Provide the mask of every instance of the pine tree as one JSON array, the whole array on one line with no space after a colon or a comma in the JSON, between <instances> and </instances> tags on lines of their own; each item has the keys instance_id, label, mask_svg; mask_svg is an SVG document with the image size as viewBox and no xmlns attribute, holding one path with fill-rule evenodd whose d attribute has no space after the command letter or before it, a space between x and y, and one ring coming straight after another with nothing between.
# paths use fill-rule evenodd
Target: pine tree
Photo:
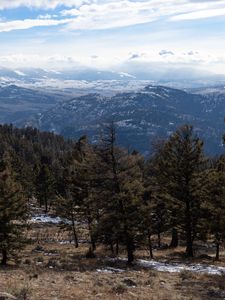
<instances>
[{"instance_id":1,"label":"pine tree","mask_svg":"<svg viewBox=\"0 0 225 300\"><path fill-rule=\"evenodd\" d=\"M74 192L73 175L73 171L72 171L70 166L69 166L67 167L66 167L63 173L63 178L61 178L62 183L63 187L60 191L59 195L56 197L55 206L56 210L56 214L60 216L61 217L66 219L66 222L63 223L59 226L63 229L65 229L71 231L73 236L75 246L77 249L79 245L78 241L78 237L76 228L76 224L79 217L79 201L76 197L77 193Z\"/></svg>"},{"instance_id":2,"label":"pine tree","mask_svg":"<svg viewBox=\"0 0 225 300\"><path fill-rule=\"evenodd\" d=\"M78 242L75 225L78 220L87 224L89 233L91 246L90 251L92 252L96 249L94 231L97 215L97 202L95 198L95 181L96 176L95 171L96 156L93 147L88 142L87 138L83 135L76 144L72 154L68 157L64 171L62 180L63 184L56 204L59 214L71 221L71 225L66 224L66 227L72 229L76 246L78 246Z\"/></svg>"},{"instance_id":3,"label":"pine tree","mask_svg":"<svg viewBox=\"0 0 225 300\"><path fill-rule=\"evenodd\" d=\"M0 161L0 250L2 254L2 264L4 265L8 262L9 254L13 254L24 245L23 231L24 227L23 227L26 216L27 211L26 202L22 192L21 187L14 179L14 175L11 169L9 163L7 155L3 160Z\"/></svg>"},{"instance_id":4,"label":"pine tree","mask_svg":"<svg viewBox=\"0 0 225 300\"><path fill-rule=\"evenodd\" d=\"M96 248L96 239L95 232L96 224L98 217L98 205L96 195L96 181L97 157L93 147L89 144L86 136L82 136L79 140L76 146L76 158L75 163L75 176L74 181L76 188L77 197L80 203L80 212L81 220L87 222L90 239L91 246L90 251L91 254Z\"/></svg>"},{"instance_id":5,"label":"pine tree","mask_svg":"<svg viewBox=\"0 0 225 300\"><path fill-rule=\"evenodd\" d=\"M50 170L48 165L46 163L42 163L38 172L36 180L36 194L40 204L40 206L44 205L45 209L45 213L49 212L48 211L51 200L53 200L55 193L55 180Z\"/></svg>"},{"instance_id":6,"label":"pine tree","mask_svg":"<svg viewBox=\"0 0 225 300\"><path fill-rule=\"evenodd\" d=\"M203 142L194 134L192 126L184 125L173 134L163 147L158 158L157 166L158 170L157 179L159 184L171 206L172 217L177 219L176 220L177 225L180 225L185 234L186 244L186 256L191 257L194 255L193 250L193 242L196 237L197 233L201 210L200 209L201 199L204 198L201 181L199 180L200 174L204 166L205 161L203 153Z\"/></svg>"},{"instance_id":7,"label":"pine tree","mask_svg":"<svg viewBox=\"0 0 225 300\"><path fill-rule=\"evenodd\" d=\"M133 263L135 247L140 237L141 220L140 209L142 203L143 189L143 174L141 167L143 160L141 156L138 153L134 152L130 154L127 151L116 146L116 133L114 123L108 129L108 131L103 141L99 154L101 157L102 184L103 190L101 197L101 212L98 230L102 235L104 242L110 245L112 250L116 243L117 253L119 244L125 245L128 259L128 263Z\"/></svg>"},{"instance_id":8,"label":"pine tree","mask_svg":"<svg viewBox=\"0 0 225 300\"><path fill-rule=\"evenodd\" d=\"M168 202L166 198L167 194L166 194L158 183L156 177L157 173L156 169L157 165L157 157L163 144L159 147L157 146L156 152L153 156L149 158L145 164L145 170L144 174L145 182L145 193L144 198L145 206L143 214L146 220L146 227L148 230L147 234L149 250L150 250L150 256L153 257L152 253L150 241L151 235L157 235L158 239L158 248L162 247L161 246L161 234L169 229L171 220L169 213L170 206L169 208Z\"/></svg>"},{"instance_id":9,"label":"pine tree","mask_svg":"<svg viewBox=\"0 0 225 300\"><path fill-rule=\"evenodd\" d=\"M206 220L211 234L213 234L215 240L216 246L216 259L219 260L219 255L220 247L221 243L225 241L225 158L223 155L216 163L215 167L209 170L207 176L208 174L208 201L206 202L206 206L209 212L209 216Z\"/></svg>"}]
</instances>

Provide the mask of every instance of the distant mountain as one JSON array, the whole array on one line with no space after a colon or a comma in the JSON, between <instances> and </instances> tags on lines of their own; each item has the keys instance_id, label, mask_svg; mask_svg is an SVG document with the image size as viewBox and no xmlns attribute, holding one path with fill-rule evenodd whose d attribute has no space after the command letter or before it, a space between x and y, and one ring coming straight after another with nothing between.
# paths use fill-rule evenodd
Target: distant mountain
<instances>
[{"instance_id":1,"label":"distant mountain","mask_svg":"<svg viewBox=\"0 0 225 300\"><path fill-rule=\"evenodd\" d=\"M15 125L19 125L24 124L25 120L31 119L32 116L45 111L56 104L59 100L57 95L53 95L36 90L19 87L15 85L10 85L6 86L0 86L0 123L14 123Z\"/></svg>"},{"instance_id":2,"label":"distant mountain","mask_svg":"<svg viewBox=\"0 0 225 300\"><path fill-rule=\"evenodd\" d=\"M113 120L117 126L119 143L127 147L134 148L144 153L148 152L152 143L157 137L164 138L174 132L179 125L186 123L193 124L197 133L204 139L207 152L213 154L223 152L221 137L225 131L224 121L225 113L225 91L224 86L211 87L186 90L186 91L162 86L152 85L142 88L145 82L131 81L94 81L90 83L78 80L76 88L56 89L25 88L14 84L9 85L5 84L0 85L0 123L12 123L18 126L32 126L44 130L52 131L62 134L67 137L77 138L85 133L89 136L92 142L96 142L103 126ZM100 90L102 94L96 93ZM119 88L122 92L118 93Z\"/></svg>"},{"instance_id":3,"label":"distant mountain","mask_svg":"<svg viewBox=\"0 0 225 300\"><path fill-rule=\"evenodd\" d=\"M222 134L225 132L225 127L223 121L225 113L225 94L220 96L206 93L196 94L162 86L149 86L137 92L120 93L111 97L104 96L99 94L91 94L74 98L69 101L65 101L58 104L52 108L38 115L35 123L40 129L52 131L62 134L67 137L78 137L84 134L90 136L92 142L95 142L99 135L103 126L109 122L114 121L118 129L118 137L119 143L127 147L135 148L143 153L147 153L150 148L151 142L158 137L167 137L180 125L186 123L193 124L197 133L205 140L207 153L220 153L223 151L221 141Z\"/></svg>"},{"instance_id":4,"label":"distant mountain","mask_svg":"<svg viewBox=\"0 0 225 300\"><path fill-rule=\"evenodd\" d=\"M70 69L60 70L48 69L50 70L31 68L24 68L14 69L0 68L0 83L5 84L16 82L19 83L33 83L41 81L54 79L63 80L83 80L87 81L106 80L126 80L137 79L134 75L124 72L119 72L103 70L94 69L86 68L74 68Z\"/></svg>"},{"instance_id":5,"label":"distant mountain","mask_svg":"<svg viewBox=\"0 0 225 300\"><path fill-rule=\"evenodd\" d=\"M0 85L7 85L12 84L29 87L54 87L56 86L73 88L79 86L79 84L82 86L82 82L87 82L93 85L99 81L107 81L113 83L114 81L118 81L124 84L124 82L134 82L137 86L137 82L146 81L160 85L163 85L178 88L195 88L211 86L223 83L225 83L225 76L221 75L209 74L205 72L195 72L191 69L173 69L169 68L167 69L157 66L150 67L145 65L133 66L130 70L127 65L122 66L117 70L104 70L78 66L60 70L60 69L23 68L8 69L6 68L0 68Z\"/></svg>"}]
</instances>

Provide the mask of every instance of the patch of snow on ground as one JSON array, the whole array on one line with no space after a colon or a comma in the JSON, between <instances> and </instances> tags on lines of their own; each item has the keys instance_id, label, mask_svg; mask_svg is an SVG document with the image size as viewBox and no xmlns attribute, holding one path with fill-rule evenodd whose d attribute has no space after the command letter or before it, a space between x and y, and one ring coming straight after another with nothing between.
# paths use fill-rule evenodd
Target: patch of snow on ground
<instances>
[{"instance_id":1,"label":"patch of snow on ground","mask_svg":"<svg viewBox=\"0 0 225 300\"><path fill-rule=\"evenodd\" d=\"M69 220L58 217L48 216L50 215L41 214L43 215L37 215L32 217L30 220L31 223L44 223L59 224L61 223L70 224L70 221Z\"/></svg>"},{"instance_id":2,"label":"patch of snow on ground","mask_svg":"<svg viewBox=\"0 0 225 300\"><path fill-rule=\"evenodd\" d=\"M59 242L60 245L73 244L74 244L76 243L72 240L63 240ZM86 244L91 243L87 240L83 239L79 239L79 244Z\"/></svg>"},{"instance_id":3,"label":"patch of snow on ground","mask_svg":"<svg viewBox=\"0 0 225 300\"><path fill-rule=\"evenodd\" d=\"M20 76L25 76L27 75L22 72L18 70L14 70L14 74L15 73Z\"/></svg>"},{"instance_id":4,"label":"patch of snow on ground","mask_svg":"<svg viewBox=\"0 0 225 300\"><path fill-rule=\"evenodd\" d=\"M174 263L160 262L153 260L149 261L147 260L138 259L140 260L137 260L137 265L148 268L163 272L178 273L182 271L189 271L198 273L202 273L216 275L225 275L225 267L221 267L209 265L197 264L182 264Z\"/></svg>"},{"instance_id":5,"label":"patch of snow on ground","mask_svg":"<svg viewBox=\"0 0 225 300\"><path fill-rule=\"evenodd\" d=\"M125 272L125 270L116 268L108 267L107 268L101 269L99 269L95 270L99 273L111 273L109 274L116 273L120 273Z\"/></svg>"},{"instance_id":6,"label":"patch of snow on ground","mask_svg":"<svg viewBox=\"0 0 225 300\"><path fill-rule=\"evenodd\" d=\"M154 260L147 260L139 259L134 262L137 266L138 266L142 267L157 270L155 271L174 273L179 273L183 271L187 271L212 275L225 275L225 267L221 267L212 265L200 264L192 264L161 262ZM126 258L108 258L108 260L116 262L117 261L126 262Z\"/></svg>"}]
</instances>

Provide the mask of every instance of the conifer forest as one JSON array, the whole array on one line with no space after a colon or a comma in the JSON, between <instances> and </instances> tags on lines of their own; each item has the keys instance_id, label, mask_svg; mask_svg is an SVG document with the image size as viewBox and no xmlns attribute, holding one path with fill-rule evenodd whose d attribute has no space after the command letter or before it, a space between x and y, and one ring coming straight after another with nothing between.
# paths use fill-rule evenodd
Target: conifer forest
<instances>
[{"instance_id":1,"label":"conifer forest","mask_svg":"<svg viewBox=\"0 0 225 300\"><path fill-rule=\"evenodd\" d=\"M61 136L31 128L19 129L10 125L0 125L1 142L0 179L0 246L2 266L17 264L19 258L23 260L23 249L36 245L35 251L42 251L42 243L57 241L56 234L59 236L67 233L68 241L75 250L81 248L87 259L96 259L101 248L101 257L119 259L129 267L135 266L136 259L141 257L141 253L153 260L158 251L175 251L181 245L183 260L195 258L205 247L203 258L209 254L207 249L211 249L212 260L224 260L225 224L225 156L207 157L204 153L204 145L190 125L183 125L167 139L154 141L154 152L146 158L136 151L122 148L117 143L116 126L112 123L107 125L99 137L98 143L91 145L85 135L76 140L66 140ZM34 232L35 222L47 216L57 219L56 230L44 237Z\"/></svg>"}]
</instances>

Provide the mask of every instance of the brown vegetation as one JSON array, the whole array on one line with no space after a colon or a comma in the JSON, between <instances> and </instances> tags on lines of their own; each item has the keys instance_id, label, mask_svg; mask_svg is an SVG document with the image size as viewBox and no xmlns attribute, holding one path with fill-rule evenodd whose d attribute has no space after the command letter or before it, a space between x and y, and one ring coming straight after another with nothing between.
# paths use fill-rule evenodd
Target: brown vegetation
<instances>
[{"instance_id":1,"label":"brown vegetation","mask_svg":"<svg viewBox=\"0 0 225 300\"><path fill-rule=\"evenodd\" d=\"M68 243L62 244L49 238L51 235L57 239L58 226L54 225L45 225L35 224L29 234L33 237L33 242L24 249L22 253L19 253L16 262L11 260L9 266L0 269L0 292L8 293L16 297L16 299L26 300L75 299L79 300L88 299L150 299L154 300L163 299L224 299L225 295L225 280L224 276L220 276L200 274L184 271L180 273L167 273L141 268L136 266L128 267L126 261L122 262L114 261L107 259L110 254L109 250L101 246L97 247L96 258L89 259L85 257L89 247L87 243L80 244L76 249L73 244ZM169 249L154 251L157 260L165 259L178 262L183 260L182 256L185 252L185 247L179 247L175 250ZM209 262L206 255L200 254L193 262ZM136 257L148 257L148 251L143 250L141 251L136 251ZM222 252L221 262L214 262L218 265L225 265L225 252ZM68 233L65 232L61 239L68 242ZM167 237L162 237L162 242L167 242ZM121 251L121 256L125 256L125 252ZM210 264L214 263L211 257ZM85 234L85 230L79 234ZM39 239L37 244L37 232ZM202 249L203 254L206 249Z\"/></svg>"}]
</instances>

